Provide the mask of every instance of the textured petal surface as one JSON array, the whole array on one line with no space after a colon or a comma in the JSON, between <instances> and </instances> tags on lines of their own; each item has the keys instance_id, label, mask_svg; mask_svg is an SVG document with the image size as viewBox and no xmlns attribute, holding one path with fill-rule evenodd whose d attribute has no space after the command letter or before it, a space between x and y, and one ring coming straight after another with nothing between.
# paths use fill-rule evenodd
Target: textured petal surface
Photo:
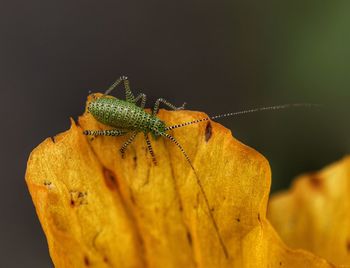
<instances>
[{"instance_id":1,"label":"textured petal surface","mask_svg":"<svg viewBox=\"0 0 350 268\"><path fill-rule=\"evenodd\" d=\"M210 205L229 255L224 254L193 172L179 149L171 142L163 138L151 139L158 165L154 165L148 152L143 134L138 135L134 143L130 145L123 160L118 150L128 137L99 137L92 139L83 135L83 130L109 129L95 121L90 114L85 113L79 120L79 126L72 122L71 129L52 139L47 139L32 152L28 162L26 180L41 223L47 238L51 257L56 267L333 267L328 262L305 251L287 249L266 219L266 210L270 186L270 166L262 155L233 138L229 130L214 122L197 124L174 130L170 133L180 142L189 155L206 192ZM168 125L185 122L205 117L204 113L184 111L169 112L162 110L159 115Z\"/></svg>"},{"instance_id":2,"label":"textured petal surface","mask_svg":"<svg viewBox=\"0 0 350 268\"><path fill-rule=\"evenodd\" d=\"M301 176L297 178L290 190L285 192L279 193L273 196L269 204L268 217L284 241L292 248L304 248L336 264L343 265L350 265L350 157L346 157L337 163L333 164L318 172Z\"/></svg>"}]
</instances>

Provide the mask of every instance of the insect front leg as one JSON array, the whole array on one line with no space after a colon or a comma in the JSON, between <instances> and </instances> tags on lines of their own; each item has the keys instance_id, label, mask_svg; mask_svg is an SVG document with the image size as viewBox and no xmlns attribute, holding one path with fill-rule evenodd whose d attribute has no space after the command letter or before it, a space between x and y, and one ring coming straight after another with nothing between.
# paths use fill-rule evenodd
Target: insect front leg
<instances>
[{"instance_id":1,"label":"insect front leg","mask_svg":"<svg viewBox=\"0 0 350 268\"><path fill-rule=\"evenodd\" d=\"M140 93L135 99L135 103L137 103L141 98L141 103L140 107L143 108L145 108L146 100L146 95L142 93Z\"/></svg>"},{"instance_id":2,"label":"insect front leg","mask_svg":"<svg viewBox=\"0 0 350 268\"><path fill-rule=\"evenodd\" d=\"M174 110L181 110L185 108L186 102L184 102L182 106L178 107L177 107L174 105L170 103L166 100L164 98L160 98L156 100L153 110L153 115L156 115L158 113L159 109L160 102L161 103L162 103L169 107L170 108Z\"/></svg>"},{"instance_id":3,"label":"insect front leg","mask_svg":"<svg viewBox=\"0 0 350 268\"><path fill-rule=\"evenodd\" d=\"M135 102L135 98L130 88L129 81L127 77L126 76L122 76L116 80L106 91L104 94L107 95L109 95L123 80L125 92L126 97L126 101L131 102Z\"/></svg>"},{"instance_id":4,"label":"insect front leg","mask_svg":"<svg viewBox=\"0 0 350 268\"><path fill-rule=\"evenodd\" d=\"M129 132L124 130L114 129L110 130L84 130L83 133L84 135L99 136L120 136L124 135Z\"/></svg>"},{"instance_id":5,"label":"insect front leg","mask_svg":"<svg viewBox=\"0 0 350 268\"><path fill-rule=\"evenodd\" d=\"M120 149L120 150L122 157L123 158L124 158L125 152L125 151L127 148L133 141L138 133L137 131L134 131L130 137L123 145Z\"/></svg>"}]
</instances>

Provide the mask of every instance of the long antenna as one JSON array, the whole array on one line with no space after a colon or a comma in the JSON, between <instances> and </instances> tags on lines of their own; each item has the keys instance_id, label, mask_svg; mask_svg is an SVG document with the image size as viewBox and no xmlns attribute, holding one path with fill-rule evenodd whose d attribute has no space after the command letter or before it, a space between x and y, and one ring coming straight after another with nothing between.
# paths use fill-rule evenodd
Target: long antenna
<instances>
[{"instance_id":1,"label":"long antenna","mask_svg":"<svg viewBox=\"0 0 350 268\"><path fill-rule=\"evenodd\" d=\"M317 104L299 103L295 103L297 104L288 104L273 106L263 107L246 110L235 112L217 115L191 121L171 126L165 128L166 131L198 123L205 121L213 120L215 119L232 116L245 114L263 111L275 110L279 110L284 109L295 107L318 107L321 105Z\"/></svg>"},{"instance_id":2,"label":"long antenna","mask_svg":"<svg viewBox=\"0 0 350 268\"><path fill-rule=\"evenodd\" d=\"M228 251L222 238L217 224L213 215L208 199L201 181L189 157L183 148L179 143L174 137L167 133L162 133L158 132L158 134L167 138L177 145L177 146L180 150L182 152L194 173L196 178L196 181L204 198L206 206L213 224L213 226L218 237L219 241L224 253L225 256L228 260L229 256Z\"/></svg>"}]
</instances>

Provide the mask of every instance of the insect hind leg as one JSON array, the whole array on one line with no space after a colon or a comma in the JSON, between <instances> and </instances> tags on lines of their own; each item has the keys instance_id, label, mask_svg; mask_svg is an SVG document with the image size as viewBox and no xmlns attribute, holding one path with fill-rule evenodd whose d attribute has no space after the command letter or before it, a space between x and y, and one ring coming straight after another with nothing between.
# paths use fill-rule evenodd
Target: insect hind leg
<instances>
[{"instance_id":1,"label":"insect hind leg","mask_svg":"<svg viewBox=\"0 0 350 268\"><path fill-rule=\"evenodd\" d=\"M164 133L159 132L158 134L164 137L165 137L174 143L180 150L189 164L195 176L197 184L201 192L205 202L207 209L217 236L220 244L222 248L224 254L227 259L229 258L229 254L227 248L223 239L221 235L220 230L216 221L213 214L208 198L201 180L200 179L189 157L183 148L177 140L172 136L171 135L164 132Z\"/></svg>"},{"instance_id":2,"label":"insect hind leg","mask_svg":"<svg viewBox=\"0 0 350 268\"><path fill-rule=\"evenodd\" d=\"M169 102L163 98L160 98L156 100L153 110L153 115L156 115L158 113L159 109L160 102L161 103L162 103L169 107L170 108L174 110L181 110L185 108L186 102L184 102L182 106L178 107L177 107Z\"/></svg>"},{"instance_id":3,"label":"insect hind leg","mask_svg":"<svg viewBox=\"0 0 350 268\"><path fill-rule=\"evenodd\" d=\"M150 152L152 159L153 163L156 165L157 165L157 161L155 157L153 149L149 138L147 134L145 132L144 134L148 150Z\"/></svg>"},{"instance_id":4,"label":"insect hind leg","mask_svg":"<svg viewBox=\"0 0 350 268\"><path fill-rule=\"evenodd\" d=\"M135 102L135 98L131 90L128 78L125 76L121 76L106 90L104 94L107 95L109 95L122 81L124 84L125 93L126 97L126 101L131 102Z\"/></svg>"}]
</instances>

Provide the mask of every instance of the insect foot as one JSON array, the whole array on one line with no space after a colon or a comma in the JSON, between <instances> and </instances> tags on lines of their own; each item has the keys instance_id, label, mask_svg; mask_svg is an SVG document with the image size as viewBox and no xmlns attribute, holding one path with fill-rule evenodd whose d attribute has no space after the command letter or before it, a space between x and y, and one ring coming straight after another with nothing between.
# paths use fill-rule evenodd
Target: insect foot
<instances>
[{"instance_id":1,"label":"insect foot","mask_svg":"<svg viewBox=\"0 0 350 268\"><path fill-rule=\"evenodd\" d=\"M119 151L122 159L125 159L125 151L121 149Z\"/></svg>"},{"instance_id":2,"label":"insect foot","mask_svg":"<svg viewBox=\"0 0 350 268\"><path fill-rule=\"evenodd\" d=\"M177 110L184 110L186 105L188 104L185 102L184 102L182 106L178 107Z\"/></svg>"},{"instance_id":3,"label":"insect foot","mask_svg":"<svg viewBox=\"0 0 350 268\"><path fill-rule=\"evenodd\" d=\"M141 138L134 140L133 147L137 154L137 166L133 157L127 157L121 161L120 156L116 154L116 148L121 148L126 140L122 138L108 137L92 143L81 134L82 129L99 129L100 123L90 115L85 114L79 118L79 127L73 121L71 128L59 136L55 143L48 139L34 149L28 161L26 181L40 221L48 240L49 251L55 267L86 267L86 258L91 267L106 267L105 259L110 267L190 267L280 267L279 262L284 267L332 267L326 261L308 252L290 249L286 247L266 219L266 210L271 179L269 163L262 155L233 138L231 132L223 126L211 121L212 133L209 143L205 141L206 124L194 124L185 128L179 128L171 132L172 136L159 135L159 139L150 139L158 165L151 165L148 154L142 154L146 141ZM176 112L161 110L157 117L168 126L208 118L204 113L185 111ZM67 201L70 197L69 189L83 189L88 192L88 205L72 208ZM105 181L105 169L111 171L119 186L117 191L111 191ZM55 187L49 190L43 183L43 178L49 178ZM183 152L191 160L190 164ZM98 249L93 248L94 243Z\"/></svg>"}]
</instances>

